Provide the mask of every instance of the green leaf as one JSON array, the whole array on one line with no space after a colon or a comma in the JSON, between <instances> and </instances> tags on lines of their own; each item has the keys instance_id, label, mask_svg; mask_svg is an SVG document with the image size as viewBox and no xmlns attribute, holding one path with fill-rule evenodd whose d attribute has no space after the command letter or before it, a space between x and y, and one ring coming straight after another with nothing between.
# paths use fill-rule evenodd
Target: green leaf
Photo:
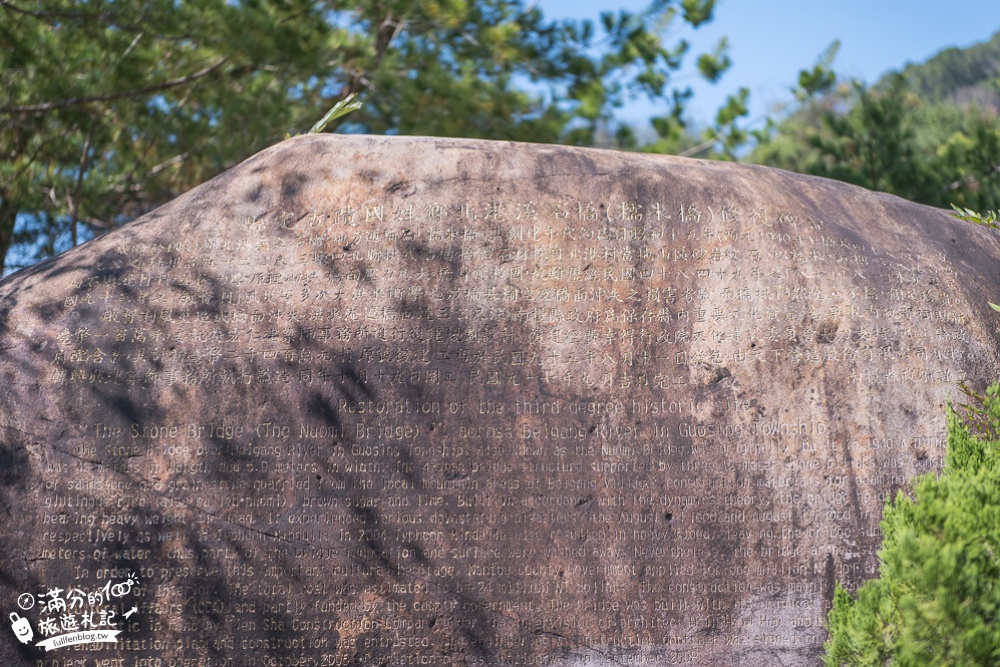
<instances>
[{"instance_id":1,"label":"green leaf","mask_svg":"<svg viewBox=\"0 0 1000 667\"><path fill-rule=\"evenodd\" d=\"M996 211L987 211L983 213L970 209L959 207L952 203L951 206L955 212L950 215L961 220L976 223L994 229L1000 229L1000 225L996 224L1000 216L1000 212Z\"/></svg>"},{"instance_id":2,"label":"green leaf","mask_svg":"<svg viewBox=\"0 0 1000 667\"><path fill-rule=\"evenodd\" d=\"M328 123L351 112L361 108L363 104L360 100L356 101L352 101L357 95L354 92L338 102L309 130L307 134L321 133Z\"/></svg>"}]
</instances>

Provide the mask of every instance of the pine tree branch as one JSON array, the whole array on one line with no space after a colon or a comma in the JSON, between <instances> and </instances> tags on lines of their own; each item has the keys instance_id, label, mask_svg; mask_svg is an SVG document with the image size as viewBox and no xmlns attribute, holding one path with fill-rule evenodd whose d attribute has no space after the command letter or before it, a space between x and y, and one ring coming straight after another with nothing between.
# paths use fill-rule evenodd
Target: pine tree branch
<instances>
[{"instance_id":1,"label":"pine tree branch","mask_svg":"<svg viewBox=\"0 0 1000 667\"><path fill-rule=\"evenodd\" d=\"M82 23L97 20L109 26L130 31L139 31L143 28L141 24L128 24L117 21L113 14L105 12L89 13L85 12L49 11L34 11L20 7L9 0L0 0L0 8L6 9L22 15L29 16L35 19L43 21L52 19L73 21Z\"/></svg>"},{"instance_id":2,"label":"pine tree branch","mask_svg":"<svg viewBox=\"0 0 1000 667\"><path fill-rule=\"evenodd\" d=\"M39 104L10 107L0 107L0 114L15 115L22 115L42 113L69 107L136 97L169 89L184 85L205 77L216 71L229 59L225 56L215 63L189 75L154 85L129 91L94 96L74 98L57 102L48 102Z\"/></svg>"},{"instance_id":3,"label":"pine tree branch","mask_svg":"<svg viewBox=\"0 0 1000 667\"><path fill-rule=\"evenodd\" d=\"M394 40L406 26L405 20L396 21L391 13L386 15L379 25L374 36L374 57L367 71L352 73L348 81L342 88L338 96L338 103L346 100L359 93L362 87L369 87L368 74L377 70ZM332 120L328 132L335 132L343 121L343 116Z\"/></svg>"}]
</instances>

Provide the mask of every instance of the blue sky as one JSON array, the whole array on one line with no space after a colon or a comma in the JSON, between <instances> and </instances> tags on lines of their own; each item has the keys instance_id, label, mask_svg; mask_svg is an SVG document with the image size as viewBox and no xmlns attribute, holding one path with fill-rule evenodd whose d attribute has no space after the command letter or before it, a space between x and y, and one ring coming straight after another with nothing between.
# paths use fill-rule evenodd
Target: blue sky
<instances>
[{"instance_id":1,"label":"blue sky","mask_svg":"<svg viewBox=\"0 0 1000 667\"><path fill-rule=\"evenodd\" d=\"M950 46L965 46L984 41L1000 29L1000 0L953 0L947 3L913 0L717 0L714 21L693 31L689 27L677 34L693 43L690 55L710 50L722 36L728 36L733 66L716 85L686 79L696 92L689 109L694 120L708 123L727 95L746 85L751 90L751 118L762 114L790 97L789 90L796 82L799 70L810 66L835 38L842 43L833 67L838 74L873 84L885 71L902 68L907 62L920 62ZM597 18L601 11L624 9L641 12L650 3L638 0L538 0L538 4L548 18ZM646 118L656 111L649 104L638 103L621 111L620 118L634 122Z\"/></svg>"}]
</instances>

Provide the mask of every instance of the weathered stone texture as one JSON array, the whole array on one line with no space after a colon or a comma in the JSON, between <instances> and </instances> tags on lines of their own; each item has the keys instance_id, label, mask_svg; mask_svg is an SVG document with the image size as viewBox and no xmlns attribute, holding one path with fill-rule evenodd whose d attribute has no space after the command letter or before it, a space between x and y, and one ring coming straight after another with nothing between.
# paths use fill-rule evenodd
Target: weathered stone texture
<instances>
[{"instance_id":1,"label":"weathered stone texture","mask_svg":"<svg viewBox=\"0 0 1000 667\"><path fill-rule=\"evenodd\" d=\"M942 465L945 403L964 379L979 387L998 375L998 320L986 302L1000 296L997 236L939 211L829 181L755 167L579 149L438 139L311 136L286 141L121 230L0 282L0 611L28 617L36 638L25 646L11 632L0 644L1 663L241 666L411 665L815 665L825 636L823 624L836 579L851 587L874 574L883 499L913 476ZM89 611L116 614L102 628L120 630L117 642L42 650L34 642L65 633ZM131 572L138 584L73 606L69 593L122 584ZM66 611L49 604L53 588L62 589ZM36 598L33 608L17 606L24 592Z\"/></svg>"}]
</instances>

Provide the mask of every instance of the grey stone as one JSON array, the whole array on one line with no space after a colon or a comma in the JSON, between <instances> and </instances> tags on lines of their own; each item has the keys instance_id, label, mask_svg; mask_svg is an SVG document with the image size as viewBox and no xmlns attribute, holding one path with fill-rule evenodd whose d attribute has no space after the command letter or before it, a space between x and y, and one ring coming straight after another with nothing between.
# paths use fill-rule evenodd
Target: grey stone
<instances>
[{"instance_id":1,"label":"grey stone","mask_svg":"<svg viewBox=\"0 0 1000 667\"><path fill-rule=\"evenodd\" d=\"M997 236L939 211L834 182L749 166L571 148L439 139L309 136L284 142L118 231L0 281L0 611L28 619L34 639L23 644L12 631L0 644L3 665L241 666L414 665L814 665L836 580L851 588L876 574L880 511L887 495L943 463L945 402L965 380L980 387L998 375L998 327L986 301L1000 297ZM75 630L118 631L116 641L40 648Z\"/></svg>"}]
</instances>

